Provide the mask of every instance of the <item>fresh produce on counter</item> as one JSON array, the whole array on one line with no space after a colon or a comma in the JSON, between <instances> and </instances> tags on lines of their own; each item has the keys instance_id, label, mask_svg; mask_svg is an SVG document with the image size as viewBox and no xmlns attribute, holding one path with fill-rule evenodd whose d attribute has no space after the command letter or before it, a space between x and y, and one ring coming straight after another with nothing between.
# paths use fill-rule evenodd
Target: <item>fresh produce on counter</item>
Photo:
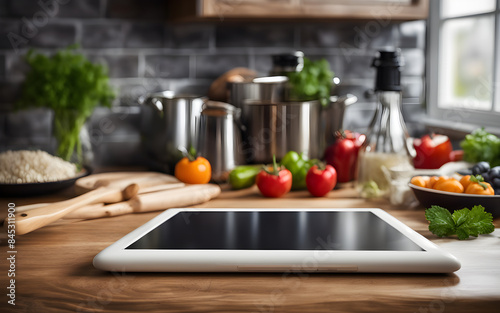
<instances>
[{"instance_id":1,"label":"fresh produce on counter","mask_svg":"<svg viewBox=\"0 0 500 313\"><path fill-rule=\"evenodd\" d=\"M292 189L295 190L299 190L306 189L306 176L308 172L312 165L319 161L317 160L308 160L304 154L300 155L294 151L288 151L285 155L281 160L281 165L282 165L291 172L293 178Z\"/></svg>"},{"instance_id":2,"label":"fresh produce on counter","mask_svg":"<svg viewBox=\"0 0 500 313\"><path fill-rule=\"evenodd\" d=\"M229 176L228 181L231 187L236 190L241 189L248 188L254 185L256 180L256 177L263 167L263 165L243 165L237 167L230 172Z\"/></svg>"},{"instance_id":3,"label":"fresh produce on counter","mask_svg":"<svg viewBox=\"0 0 500 313\"><path fill-rule=\"evenodd\" d=\"M486 161L492 167L500 166L500 138L494 135L489 133L482 128L481 128L474 131L470 134L466 135L465 139L460 143L461 146L464 151L464 160L468 162L475 163L482 161Z\"/></svg>"},{"instance_id":4,"label":"fresh produce on counter","mask_svg":"<svg viewBox=\"0 0 500 313\"><path fill-rule=\"evenodd\" d=\"M459 240L464 240L472 236L476 237L481 234L488 234L493 232L495 228L492 222L493 220L492 214L485 211L484 207L477 205L470 210L466 208L459 210L455 210L453 214L452 214L446 209L439 206L433 206L425 211L425 217L430 222L429 229L432 233L440 237L451 236L456 234Z\"/></svg>"},{"instance_id":5,"label":"fresh produce on counter","mask_svg":"<svg viewBox=\"0 0 500 313\"><path fill-rule=\"evenodd\" d=\"M184 156L176 165L174 171L176 178L185 183L192 184L205 184L209 182L211 178L211 171L212 173L210 162L205 158L200 156L196 156L196 151L191 148L189 152L184 149L183 152Z\"/></svg>"},{"instance_id":6,"label":"fresh produce on counter","mask_svg":"<svg viewBox=\"0 0 500 313\"><path fill-rule=\"evenodd\" d=\"M345 131L337 133L337 138L335 142L325 150L324 158L326 163L333 166L336 169L337 173L338 182L342 183L351 181L355 179L357 161L359 150L366 138L365 135L345 130Z\"/></svg>"},{"instance_id":7,"label":"fresh produce on counter","mask_svg":"<svg viewBox=\"0 0 500 313\"><path fill-rule=\"evenodd\" d=\"M431 134L433 135L425 135L421 138L414 139L413 144L416 151L416 156L414 159L414 167L420 169L437 169L446 163L451 161L453 148L450 140L447 136Z\"/></svg>"},{"instance_id":8,"label":"fresh produce on counter","mask_svg":"<svg viewBox=\"0 0 500 313\"><path fill-rule=\"evenodd\" d=\"M484 179L484 181L489 183L495 191L495 195L500 195L500 166L496 166L490 169L490 163L483 161L476 164L472 167L472 175L481 175Z\"/></svg>"},{"instance_id":9,"label":"fresh produce on counter","mask_svg":"<svg viewBox=\"0 0 500 313\"><path fill-rule=\"evenodd\" d=\"M273 168L265 168L260 171L256 177L256 183L262 195L266 197L280 197L284 195L290 191L292 187L292 173L287 169L282 166L277 165L275 156L273 156Z\"/></svg>"},{"instance_id":10,"label":"fresh produce on counter","mask_svg":"<svg viewBox=\"0 0 500 313\"><path fill-rule=\"evenodd\" d=\"M306 183L308 191L315 197L320 197L324 196L334 188L336 184L337 180L337 173L334 167L330 165L318 164L320 165L313 165L309 170L306 176Z\"/></svg>"},{"instance_id":11,"label":"fresh produce on counter","mask_svg":"<svg viewBox=\"0 0 500 313\"><path fill-rule=\"evenodd\" d=\"M450 192L483 195L495 195L494 191L490 184L485 182L481 175L466 175L461 178L460 181L452 177L442 176L439 177L435 176L430 177L428 176L416 176L411 179L410 183L417 186L437 190Z\"/></svg>"}]
</instances>

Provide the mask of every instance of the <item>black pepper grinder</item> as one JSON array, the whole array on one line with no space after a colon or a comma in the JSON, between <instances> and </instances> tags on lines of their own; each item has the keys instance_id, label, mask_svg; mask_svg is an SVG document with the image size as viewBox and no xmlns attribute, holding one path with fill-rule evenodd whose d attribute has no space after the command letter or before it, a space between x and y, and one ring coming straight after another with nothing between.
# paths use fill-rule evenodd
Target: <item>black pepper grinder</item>
<instances>
[{"instance_id":1,"label":"black pepper grinder","mask_svg":"<svg viewBox=\"0 0 500 313\"><path fill-rule=\"evenodd\" d=\"M300 51L297 51L293 53L289 53L272 55L273 67L270 72L270 76L287 76L288 73L299 72L302 70L304 62L303 60L304 56L304 53Z\"/></svg>"}]
</instances>

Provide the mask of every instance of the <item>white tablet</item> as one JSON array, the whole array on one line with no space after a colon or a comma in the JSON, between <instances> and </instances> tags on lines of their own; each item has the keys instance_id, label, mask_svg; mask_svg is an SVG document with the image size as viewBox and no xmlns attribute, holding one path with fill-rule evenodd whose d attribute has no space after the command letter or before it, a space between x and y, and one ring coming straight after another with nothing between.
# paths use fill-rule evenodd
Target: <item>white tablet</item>
<instances>
[{"instance_id":1,"label":"white tablet","mask_svg":"<svg viewBox=\"0 0 500 313\"><path fill-rule=\"evenodd\" d=\"M447 273L456 271L461 267L458 260L381 209L236 209L169 209L122 238L98 254L92 262L96 268L109 271L161 272L350 272L417 273Z\"/></svg>"}]
</instances>

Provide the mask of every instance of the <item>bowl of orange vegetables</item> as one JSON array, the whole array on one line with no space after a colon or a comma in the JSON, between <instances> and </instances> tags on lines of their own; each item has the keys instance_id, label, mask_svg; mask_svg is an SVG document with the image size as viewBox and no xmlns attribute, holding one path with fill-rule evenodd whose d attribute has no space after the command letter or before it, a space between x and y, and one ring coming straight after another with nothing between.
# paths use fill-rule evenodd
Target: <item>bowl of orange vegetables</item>
<instances>
[{"instance_id":1,"label":"bowl of orange vegetables","mask_svg":"<svg viewBox=\"0 0 500 313\"><path fill-rule=\"evenodd\" d=\"M466 207L470 209L476 205L482 205L486 211L491 213L495 217L500 216L500 195L495 195L492 186L488 183L484 181L480 175L465 175L457 177L447 176L416 176L412 177L409 185L418 201L426 208L437 205L447 209L452 212Z\"/></svg>"}]
</instances>

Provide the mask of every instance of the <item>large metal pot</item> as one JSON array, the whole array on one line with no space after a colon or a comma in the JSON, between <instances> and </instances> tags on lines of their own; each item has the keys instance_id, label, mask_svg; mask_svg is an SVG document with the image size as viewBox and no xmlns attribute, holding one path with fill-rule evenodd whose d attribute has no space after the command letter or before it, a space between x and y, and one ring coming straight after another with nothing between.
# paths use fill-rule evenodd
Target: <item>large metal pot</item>
<instances>
[{"instance_id":1,"label":"large metal pot","mask_svg":"<svg viewBox=\"0 0 500 313\"><path fill-rule=\"evenodd\" d=\"M331 96L329 105L325 108L323 108L322 117L324 126L325 142L325 147L326 147L334 143L336 139L336 132L344 128L343 124L345 112L345 109L351 105L357 102L357 97L351 94L348 94L344 96Z\"/></svg>"},{"instance_id":2,"label":"large metal pot","mask_svg":"<svg viewBox=\"0 0 500 313\"><path fill-rule=\"evenodd\" d=\"M245 137L250 153L247 160L251 163L271 163L274 154L279 161L288 151L296 151L304 154L309 158L322 158L325 148L334 141L335 132L341 128L346 107L356 102L357 98L352 95L338 97L331 97L331 101L327 107L322 107L319 101L287 102L274 103L269 101L245 100L242 110L242 119L246 129Z\"/></svg>"},{"instance_id":3,"label":"large metal pot","mask_svg":"<svg viewBox=\"0 0 500 313\"><path fill-rule=\"evenodd\" d=\"M274 154L279 161L289 150L297 151L305 154L310 158L319 158L323 152L322 137L321 105L319 101L291 102L286 102L272 103L264 101L256 101L250 100L245 102L243 109L243 121L246 128L246 139L250 148L249 162L254 163L271 163Z\"/></svg>"},{"instance_id":4,"label":"large metal pot","mask_svg":"<svg viewBox=\"0 0 500 313\"><path fill-rule=\"evenodd\" d=\"M175 165L183 156L178 147L184 147L187 151L191 147L195 147L197 143L197 124L200 118L203 104L206 98L192 95L177 95L171 91L165 91L148 95L143 101L142 114L142 139L143 143L150 167L153 169L173 174Z\"/></svg>"}]
</instances>

